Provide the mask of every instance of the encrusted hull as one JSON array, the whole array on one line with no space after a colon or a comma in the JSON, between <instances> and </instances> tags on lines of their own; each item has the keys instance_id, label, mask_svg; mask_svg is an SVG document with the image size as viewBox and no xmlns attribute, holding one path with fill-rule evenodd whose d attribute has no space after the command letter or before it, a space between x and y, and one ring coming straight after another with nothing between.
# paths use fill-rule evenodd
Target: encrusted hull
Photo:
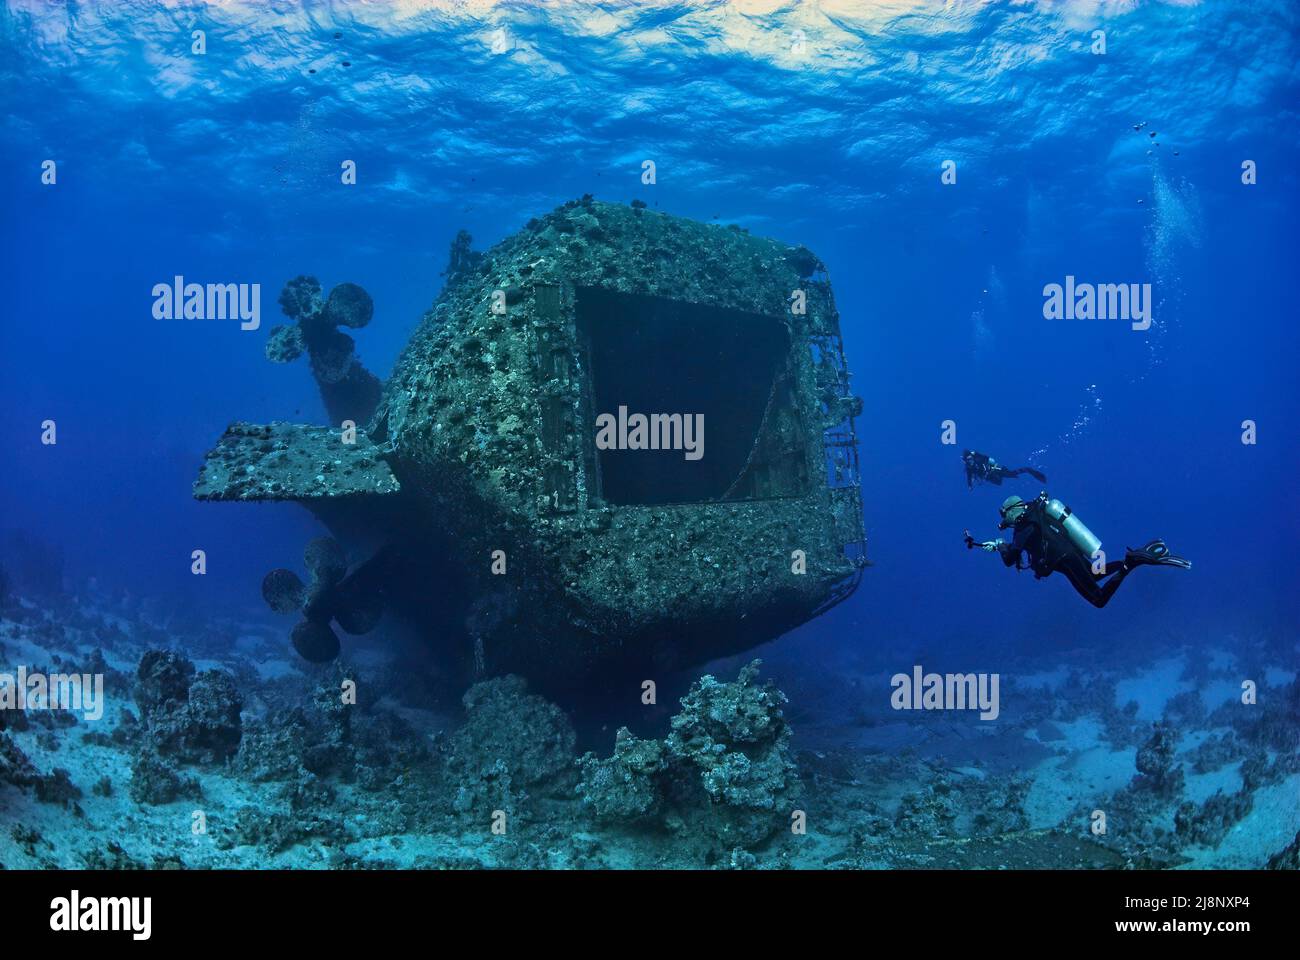
<instances>
[{"instance_id":1,"label":"encrusted hull","mask_svg":"<svg viewBox=\"0 0 1300 960\"><path fill-rule=\"evenodd\" d=\"M467 582L463 637L442 640L479 673L519 672L549 684L690 666L773 639L852 591L865 563L853 417L860 407L849 394L830 283L811 252L732 229L583 198L543 217L481 256L465 254L399 359L374 415L345 447L342 429L235 426L213 453L195 490L206 499L293 499L304 503L353 543L366 539L349 514L400 547L390 554L390 595L402 594L403 570L435 531L446 560ZM597 445L595 425L604 413L626 432L628 397L655 411L665 447ZM436 584L420 583L401 608L442 614L449 600ZM683 417L699 425L698 456L667 446ZM277 447L300 445L297 456Z\"/></svg>"}]
</instances>

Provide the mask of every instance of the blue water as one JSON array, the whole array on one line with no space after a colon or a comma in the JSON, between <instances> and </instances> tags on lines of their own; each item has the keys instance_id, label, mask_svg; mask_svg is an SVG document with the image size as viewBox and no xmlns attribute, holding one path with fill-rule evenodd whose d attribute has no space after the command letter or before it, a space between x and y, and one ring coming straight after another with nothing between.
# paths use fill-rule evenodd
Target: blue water
<instances>
[{"instance_id":1,"label":"blue water","mask_svg":"<svg viewBox=\"0 0 1300 960\"><path fill-rule=\"evenodd\" d=\"M784 667L870 651L905 669L916 651L949 646L970 669L999 649L1229 642L1233 635L1293 635L1297 621L1296 388L1297 18L1294 3L906 3L523 4L54 3L12 0L0 16L0 204L3 208L0 527L26 529L63 548L69 576L136 593L187 596L216 608L262 610L257 587L267 568L295 564L316 524L294 507L195 504L189 489L203 454L231 419L326 421L307 363L270 365L261 352L282 282L299 273L362 284L376 301L376 320L356 338L365 365L383 376L439 288L451 236L465 227L483 249L564 201L589 193L805 244L825 260L834 284L855 391L863 397L864 505L872 566L853 600L777 644ZM1195 570L1138 571L1103 612L1085 605L1058 576L1041 584L961 545L962 529L992 538L1005 488L966 489L957 456L968 445L1015 466L1031 458L1112 552L1161 535ZM243 333L235 323L154 320L151 287L174 277L262 284L263 330ZM1119 321L1045 321L1042 288L1069 275L1094 282L1152 282L1156 323L1144 334ZM189 574L193 549L207 550L208 576ZM57 421L58 446L39 443L43 420ZM946 419L957 421L957 448L939 442ZM341 161L356 161L357 185L340 184ZM1244 419L1258 423L1258 444L1240 443ZM191 30L206 31L207 54L191 54ZM57 162L57 184L41 184L41 162ZM1093 29L1106 31L1106 54L1090 53ZM957 183L940 183L943 161L957 162ZM640 182L644 159L656 161L657 183ZM1241 183L1244 160L1257 164L1258 184Z\"/></svg>"}]
</instances>

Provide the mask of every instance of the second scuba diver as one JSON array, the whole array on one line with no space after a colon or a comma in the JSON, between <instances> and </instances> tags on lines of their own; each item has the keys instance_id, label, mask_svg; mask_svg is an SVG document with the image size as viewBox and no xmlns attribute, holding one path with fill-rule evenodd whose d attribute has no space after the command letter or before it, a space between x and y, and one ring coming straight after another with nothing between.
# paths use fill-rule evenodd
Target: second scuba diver
<instances>
[{"instance_id":1,"label":"second scuba diver","mask_svg":"<svg viewBox=\"0 0 1300 960\"><path fill-rule=\"evenodd\" d=\"M1046 483L1047 479L1043 473L1031 467L1009 468L1000 465L989 455L976 451L964 450L962 456L968 487L972 489L976 480L1000 486L1003 480L1016 477L1022 474L1029 474L1039 483Z\"/></svg>"},{"instance_id":2,"label":"second scuba diver","mask_svg":"<svg viewBox=\"0 0 1300 960\"><path fill-rule=\"evenodd\" d=\"M1043 493L1029 503L1016 496L1008 497L1001 506L999 529L1012 529L1013 535L1010 543L1001 539L978 542L966 531L965 542L968 549L978 546L989 552L999 552L1005 565L1022 569L1021 556L1026 555L1037 580L1056 572L1064 574L1078 593L1099 609L1104 607L1130 572L1138 566L1161 565L1190 569L1191 562L1171 554L1162 540L1153 540L1138 550L1127 549L1124 560L1107 562L1098 570L1094 564L1101 542L1063 503Z\"/></svg>"}]
</instances>

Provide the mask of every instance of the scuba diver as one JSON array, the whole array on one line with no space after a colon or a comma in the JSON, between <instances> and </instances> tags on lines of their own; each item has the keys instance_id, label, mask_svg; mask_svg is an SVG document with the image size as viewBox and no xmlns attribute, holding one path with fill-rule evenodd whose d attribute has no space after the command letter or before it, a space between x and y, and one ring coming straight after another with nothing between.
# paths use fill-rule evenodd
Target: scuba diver
<instances>
[{"instance_id":1,"label":"scuba diver","mask_svg":"<svg viewBox=\"0 0 1300 960\"><path fill-rule=\"evenodd\" d=\"M1153 540L1138 550L1127 549L1123 562L1108 562L1096 573L1094 561L1101 544L1100 540L1072 514L1071 509L1044 493L1028 503L1017 496L1009 496L1000 507L1001 519L999 529L1013 529L1012 541L997 540L978 542L966 530L965 543L968 549L978 546L988 552L999 552L1005 565L1022 569L1022 554L1026 555L1037 580L1056 572L1062 572L1080 595L1100 609L1106 605L1129 573L1138 566L1162 565L1191 569L1191 562L1171 554L1162 540Z\"/></svg>"},{"instance_id":2,"label":"scuba diver","mask_svg":"<svg viewBox=\"0 0 1300 960\"><path fill-rule=\"evenodd\" d=\"M1012 478L1029 473L1038 483L1046 483L1047 479L1043 473L1031 467L1024 467L1013 469L1002 466L986 454L976 451L964 450L962 456L968 488L972 488L976 480L1000 486L1003 479Z\"/></svg>"}]
</instances>

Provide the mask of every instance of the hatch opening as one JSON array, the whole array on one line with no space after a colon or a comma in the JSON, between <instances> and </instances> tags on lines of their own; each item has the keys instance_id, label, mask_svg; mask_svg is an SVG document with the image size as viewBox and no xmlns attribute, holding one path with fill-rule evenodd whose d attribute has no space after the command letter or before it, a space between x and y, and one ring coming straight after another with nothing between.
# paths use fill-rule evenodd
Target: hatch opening
<instances>
[{"instance_id":1,"label":"hatch opening","mask_svg":"<svg viewBox=\"0 0 1300 960\"><path fill-rule=\"evenodd\" d=\"M576 319L587 360L590 441L598 495L613 506L751 500L802 495L808 487L807 435L796 399L790 340L785 324L778 318L663 298L582 287L576 289Z\"/></svg>"}]
</instances>

